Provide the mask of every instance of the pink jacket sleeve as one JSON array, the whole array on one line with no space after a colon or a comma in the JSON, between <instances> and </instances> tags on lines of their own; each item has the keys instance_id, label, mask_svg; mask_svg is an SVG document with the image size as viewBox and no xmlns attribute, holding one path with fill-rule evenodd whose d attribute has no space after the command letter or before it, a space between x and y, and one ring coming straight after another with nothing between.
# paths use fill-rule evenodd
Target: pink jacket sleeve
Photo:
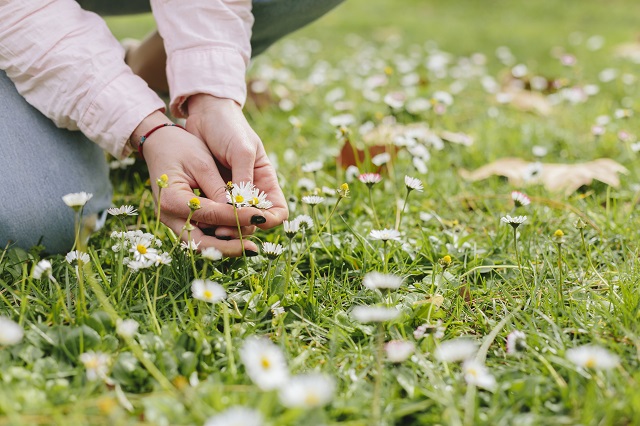
<instances>
[{"instance_id":1,"label":"pink jacket sleeve","mask_svg":"<svg viewBox=\"0 0 640 426\"><path fill-rule=\"evenodd\" d=\"M218 97L232 99L243 106L246 96L245 74L251 55L250 41L253 18L251 11L251 0L151 0L152 8L160 34L163 38L167 55L167 75L171 97L170 110L175 117L186 117L188 113L183 105L190 95L200 93L208 94Z\"/></svg>"},{"instance_id":2,"label":"pink jacket sleeve","mask_svg":"<svg viewBox=\"0 0 640 426\"><path fill-rule=\"evenodd\" d=\"M0 66L15 84L18 91L28 102L52 120L58 127L81 131L90 139L115 156L122 157L131 153L127 141L133 131L146 116L159 109L164 109L164 103L147 85L142 79L134 75L124 61L124 51L101 18L93 13L82 10L74 0L0 0Z\"/></svg>"}]
</instances>

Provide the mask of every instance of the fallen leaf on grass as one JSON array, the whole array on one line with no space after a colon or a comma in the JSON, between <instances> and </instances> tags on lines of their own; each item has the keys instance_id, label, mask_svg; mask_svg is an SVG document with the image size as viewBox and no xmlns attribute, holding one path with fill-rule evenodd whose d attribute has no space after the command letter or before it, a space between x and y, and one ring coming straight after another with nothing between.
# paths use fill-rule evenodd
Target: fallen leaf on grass
<instances>
[{"instance_id":1,"label":"fallen leaf on grass","mask_svg":"<svg viewBox=\"0 0 640 426\"><path fill-rule=\"evenodd\" d=\"M473 171L460 169L459 173L465 180L472 181L482 180L494 175L506 177L511 184L518 186L529 184L542 184L549 190L555 192L562 192L566 195L571 194L584 185L590 185L594 179L614 187L618 187L620 183L618 173L629 173L625 167L613 160L604 158L584 163L571 164L551 163L533 163L517 158L503 158Z\"/></svg>"},{"instance_id":2,"label":"fallen leaf on grass","mask_svg":"<svg viewBox=\"0 0 640 426\"><path fill-rule=\"evenodd\" d=\"M511 105L520 110L530 112L534 112L547 117L552 111L552 107L547 97L540 93L522 90L508 92L511 97L510 102Z\"/></svg>"}]
</instances>

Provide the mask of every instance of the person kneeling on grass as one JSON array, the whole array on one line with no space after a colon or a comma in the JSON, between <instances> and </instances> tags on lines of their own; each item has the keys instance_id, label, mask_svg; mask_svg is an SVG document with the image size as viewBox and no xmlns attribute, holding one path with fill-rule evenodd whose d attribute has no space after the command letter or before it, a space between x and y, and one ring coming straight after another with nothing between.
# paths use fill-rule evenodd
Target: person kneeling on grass
<instances>
[{"instance_id":1,"label":"person kneeling on grass","mask_svg":"<svg viewBox=\"0 0 640 426\"><path fill-rule=\"evenodd\" d=\"M151 0L151 7L159 31L128 52L125 63L125 51L111 33L103 19L86 8L105 14L139 13L149 7L148 2L133 0L123 4L106 0L7 0L0 3L0 170L2 175L0 215L0 245L13 244L25 248L42 243L47 253L64 253L74 245L74 214L61 200L64 194L85 191L94 195L84 208L87 215L97 215L111 206L112 191L103 149L120 159L139 149L144 155L152 184L164 173L169 176L169 186L163 190L161 220L179 235L190 212L188 202L193 196L193 187L202 190L201 207L191 217L197 226L190 235L202 248L214 246L229 257L243 254L233 207L227 204L224 182L252 182L268 196L273 205L269 210L245 208L238 211L242 233L252 233L256 227L272 228L288 217L286 202L260 139L248 124L241 110L246 96L245 71L251 56L262 52L277 39L318 18L342 0L256 0L253 4L248 0ZM165 104L153 89L169 89L171 115L187 119L184 129L173 125L165 113ZM258 254L254 242L244 241L246 254Z\"/></svg>"}]
</instances>

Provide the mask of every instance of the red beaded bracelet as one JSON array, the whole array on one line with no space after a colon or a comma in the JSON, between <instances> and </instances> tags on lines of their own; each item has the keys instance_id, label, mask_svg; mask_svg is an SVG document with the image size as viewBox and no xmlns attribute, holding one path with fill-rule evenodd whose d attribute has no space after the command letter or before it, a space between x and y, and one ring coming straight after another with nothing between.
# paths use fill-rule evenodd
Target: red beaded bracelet
<instances>
[{"instance_id":1,"label":"red beaded bracelet","mask_svg":"<svg viewBox=\"0 0 640 426\"><path fill-rule=\"evenodd\" d=\"M155 127L148 131L145 135L140 138L140 141L138 147L138 152L142 159L144 160L143 149L143 145L144 143L150 136L152 134L157 130L164 127L178 127L184 130L186 130L184 127L178 124L172 123L165 123Z\"/></svg>"}]
</instances>

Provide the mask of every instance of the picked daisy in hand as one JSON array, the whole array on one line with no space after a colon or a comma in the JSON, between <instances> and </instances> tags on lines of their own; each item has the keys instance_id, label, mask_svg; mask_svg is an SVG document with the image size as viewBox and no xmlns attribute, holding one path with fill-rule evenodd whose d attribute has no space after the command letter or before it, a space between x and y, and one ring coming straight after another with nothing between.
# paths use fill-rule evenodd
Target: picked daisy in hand
<instances>
[{"instance_id":1,"label":"picked daisy in hand","mask_svg":"<svg viewBox=\"0 0 640 426\"><path fill-rule=\"evenodd\" d=\"M237 208L252 206L261 209L268 209L272 207L273 203L267 199L267 195L265 192L261 192L252 182L241 182L238 184L230 182L227 185L226 198L228 203L233 205Z\"/></svg>"}]
</instances>

